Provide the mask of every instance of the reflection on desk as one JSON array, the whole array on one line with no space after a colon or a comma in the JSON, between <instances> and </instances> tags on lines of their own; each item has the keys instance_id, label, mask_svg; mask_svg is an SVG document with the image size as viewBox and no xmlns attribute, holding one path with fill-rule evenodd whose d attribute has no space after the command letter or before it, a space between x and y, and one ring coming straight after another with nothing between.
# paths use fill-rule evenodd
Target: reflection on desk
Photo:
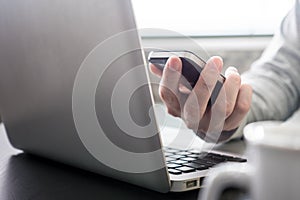
<instances>
[{"instance_id":1,"label":"reflection on desk","mask_svg":"<svg viewBox=\"0 0 300 200\"><path fill-rule=\"evenodd\" d=\"M98 175L89 172L64 165L45 159L23 153L16 156L11 157L7 166L8 170L4 178L5 180L5 187L3 189L5 194L3 199L86 199L103 199L104 196L107 199L186 199L197 199L198 191L176 194L162 194L138 187L125 183Z\"/></svg>"},{"instance_id":2,"label":"reflection on desk","mask_svg":"<svg viewBox=\"0 0 300 200\"><path fill-rule=\"evenodd\" d=\"M25 200L29 199L34 200L63 200L70 199L74 200L78 199L82 200L97 199L125 199L132 200L139 199L151 200L149 199L173 200L182 199L187 200L191 199L195 200L198 199L199 190L197 190L181 193L174 193L162 194L106 177L69 166L43 158L27 154L14 149L9 144L2 124L0 126L0 200ZM244 194L233 190L229 190L223 195L223 199L244 199Z\"/></svg>"}]
</instances>

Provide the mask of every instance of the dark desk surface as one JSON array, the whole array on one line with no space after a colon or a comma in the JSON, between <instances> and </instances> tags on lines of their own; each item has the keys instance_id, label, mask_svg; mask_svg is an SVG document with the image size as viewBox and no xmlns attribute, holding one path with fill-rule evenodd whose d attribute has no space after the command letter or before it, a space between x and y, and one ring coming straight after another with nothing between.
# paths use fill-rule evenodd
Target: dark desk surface
<instances>
[{"instance_id":1,"label":"dark desk surface","mask_svg":"<svg viewBox=\"0 0 300 200\"><path fill-rule=\"evenodd\" d=\"M179 199L190 200L194 200L198 199L199 190L181 193L174 193L162 194L129 184L108 178L69 166L21 152L12 148L7 139L3 125L0 125L0 200L59 200L61 199L66 200L70 199L74 200L81 199L87 200L92 199L120 199L124 200L128 199L132 200L139 199L151 200L156 199L170 199L174 200ZM240 192L230 189L223 195L222 199L240 199L244 195Z\"/></svg>"}]
</instances>

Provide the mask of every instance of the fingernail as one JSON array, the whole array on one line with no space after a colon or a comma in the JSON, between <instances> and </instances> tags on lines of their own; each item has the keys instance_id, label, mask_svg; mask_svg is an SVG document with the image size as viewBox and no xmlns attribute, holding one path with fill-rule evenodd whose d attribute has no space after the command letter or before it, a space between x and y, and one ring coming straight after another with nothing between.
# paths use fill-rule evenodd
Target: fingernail
<instances>
[{"instance_id":1,"label":"fingernail","mask_svg":"<svg viewBox=\"0 0 300 200\"><path fill-rule=\"evenodd\" d=\"M221 57L217 56L214 56L210 58L207 62L208 65L209 63L212 68L212 66L220 71L221 71L221 70L223 66L223 59Z\"/></svg>"},{"instance_id":2,"label":"fingernail","mask_svg":"<svg viewBox=\"0 0 300 200\"><path fill-rule=\"evenodd\" d=\"M239 76L239 74L238 70L234 67L230 66L230 68L229 66L225 72L225 75L226 77L230 75L231 74L238 74Z\"/></svg>"}]
</instances>

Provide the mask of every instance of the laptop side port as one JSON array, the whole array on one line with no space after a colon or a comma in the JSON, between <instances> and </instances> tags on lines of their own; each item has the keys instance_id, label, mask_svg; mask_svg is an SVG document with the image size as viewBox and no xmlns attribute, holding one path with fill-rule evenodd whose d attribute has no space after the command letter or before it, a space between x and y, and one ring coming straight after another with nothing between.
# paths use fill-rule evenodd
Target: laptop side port
<instances>
[{"instance_id":1,"label":"laptop side port","mask_svg":"<svg viewBox=\"0 0 300 200\"><path fill-rule=\"evenodd\" d=\"M187 188L192 188L197 186L198 180L190 180L186 182L186 188L189 189Z\"/></svg>"}]
</instances>

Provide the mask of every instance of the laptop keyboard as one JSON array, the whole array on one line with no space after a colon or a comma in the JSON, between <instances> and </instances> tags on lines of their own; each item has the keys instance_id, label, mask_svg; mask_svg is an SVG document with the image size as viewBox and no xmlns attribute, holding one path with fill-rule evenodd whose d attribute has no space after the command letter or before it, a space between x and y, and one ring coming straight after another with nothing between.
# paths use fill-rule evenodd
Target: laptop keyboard
<instances>
[{"instance_id":1,"label":"laptop keyboard","mask_svg":"<svg viewBox=\"0 0 300 200\"><path fill-rule=\"evenodd\" d=\"M173 148L166 147L165 149L164 147L164 153L168 170L170 174L179 175L183 173L188 173L197 171L202 170L206 170L216 165L217 164L224 162L246 162L247 160L243 158L224 155L208 152L206 152L195 150L190 149L186 150L181 150Z\"/></svg>"}]
</instances>

